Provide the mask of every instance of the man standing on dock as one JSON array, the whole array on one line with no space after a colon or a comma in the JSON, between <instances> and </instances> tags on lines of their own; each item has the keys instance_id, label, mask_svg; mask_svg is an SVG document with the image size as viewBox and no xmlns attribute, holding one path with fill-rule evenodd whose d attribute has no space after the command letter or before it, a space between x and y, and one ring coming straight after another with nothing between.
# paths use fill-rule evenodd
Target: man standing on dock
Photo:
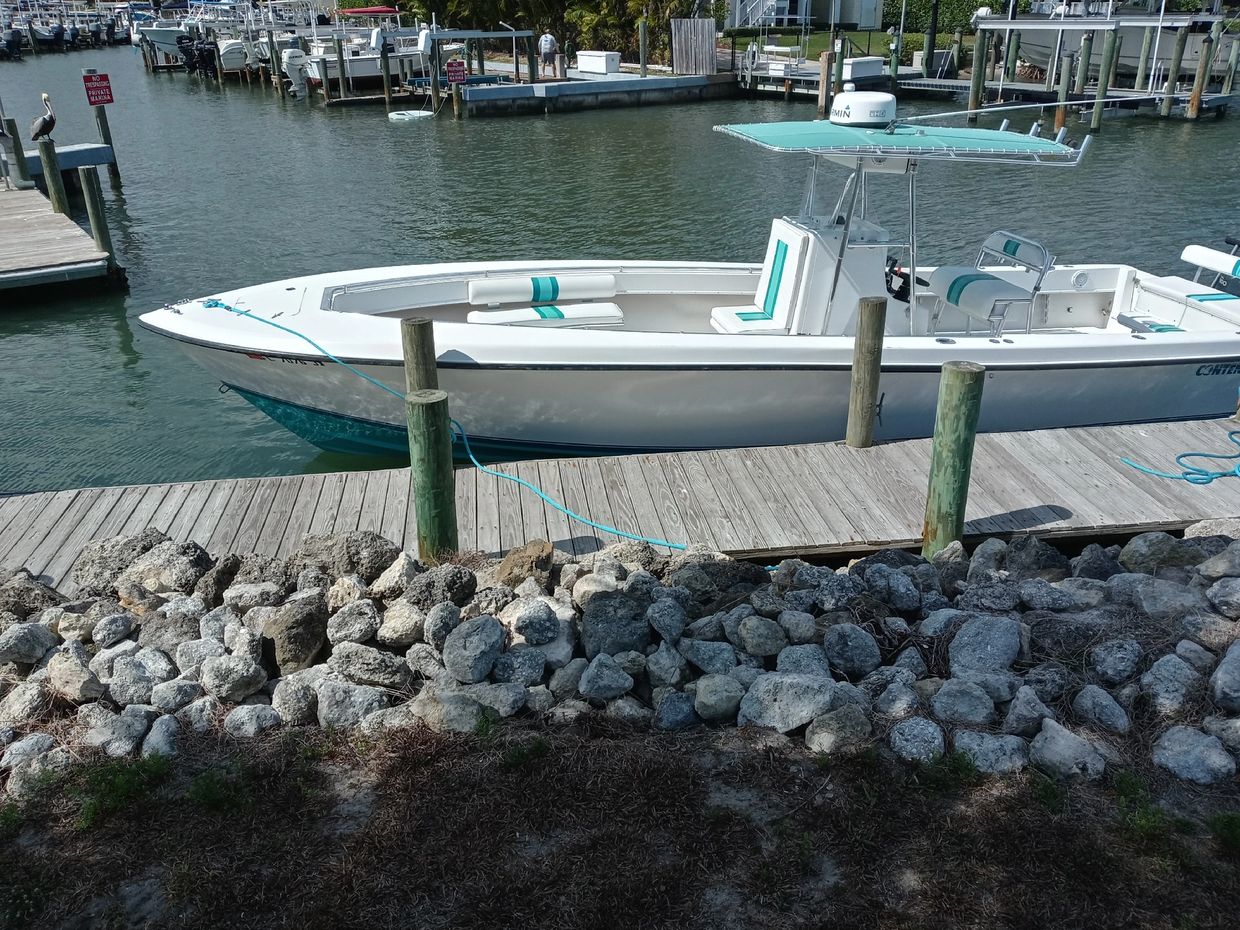
<instances>
[{"instance_id":1,"label":"man standing on dock","mask_svg":"<svg viewBox=\"0 0 1240 930\"><path fill-rule=\"evenodd\" d=\"M556 57L558 50L558 44L548 27L539 40L539 50L541 62L541 74L545 79L548 66L550 66L552 73L552 77L556 77Z\"/></svg>"}]
</instances>

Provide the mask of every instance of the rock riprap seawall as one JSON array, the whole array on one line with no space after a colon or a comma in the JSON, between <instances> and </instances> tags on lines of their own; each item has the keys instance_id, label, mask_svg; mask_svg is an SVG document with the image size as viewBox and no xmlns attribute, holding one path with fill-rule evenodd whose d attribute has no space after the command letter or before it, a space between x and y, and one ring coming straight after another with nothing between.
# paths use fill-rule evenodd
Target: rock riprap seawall
<instances>
[{"instance_id":1,"label":"rock riprap seawall","mask_svg":"<svg viewBox=\"0 0 1240 930\"><path fill-rule=\"evenodd\" d=\"M1062 780L1092 780L1135 752L1184 781L1205 785L1235 780L1240 744L1240 547L1227 522L1176 536L1150 532L1108 549L1092 543L1073 557L1034 537L984 541L970 554L957 542L930 560L888 549L834 570L789 558L770 570L705 550L665 556L646 544L622 543L574 561L542 541L530 542L500 561L428 566L369 531L306 538L291 558L221 555L150 532L93 542L74 565L75 601L19 570L0 573L0 776L13 796L93 748L110 756L175 754L184 732L217 730L243 740L283 726L372 730L423 725L439 731L473 732L491 720L521 715L564 726L594 715L635 727L672 731L701 726L761 726L801 738L810 750L830 756L876 745L913 764L958 752L985 774L1006 775L1031 766Z\"/></svg>"}]
</instances>

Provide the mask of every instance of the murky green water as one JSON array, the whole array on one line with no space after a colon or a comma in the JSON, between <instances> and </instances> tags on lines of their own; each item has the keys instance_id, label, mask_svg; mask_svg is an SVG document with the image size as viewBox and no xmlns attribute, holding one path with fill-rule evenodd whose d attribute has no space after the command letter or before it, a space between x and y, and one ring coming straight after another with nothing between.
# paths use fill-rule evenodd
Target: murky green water
<instances>
[{"instance_id":1,"label":"murky green water","mask_svg":"<svg viewBox=\"0 0 1240 930\"><path fill-rule=\"evenodd\" d=\"M0 491L348 469L391 463L324 454L276 426L235 396L217 394L216 384L169 343L136 327L135 316L164 302L288 276L390 263L527 257L758 260L772 215L796 210L803 180L803 165L710 132L715 123L812 117L812 104L746 101L497 120L388 122L381 109L332 109L280 99L264 85L219 87L179 74L146 75L136 51L120 48L0 63L0 98L23 127L39 112L39 93L49 91L57 108L57 142L96 141L79 74L83 67L109 72L117 99L109 114L125 177L123 194L106 191L114 236L132 286L128 296L97 296L17 306L0 291ZM924 261L965 260L987 232L1004 227L1045 240L1063 260L1124 261L1172 274L1186 242L1216 243L1240 232L1240 118L1197 126L1133 118L1109 122L1083 168L1068 170L923 166L919 225ZM923 112L944 103L902 107Z\"/></svg>"}]
</instances>

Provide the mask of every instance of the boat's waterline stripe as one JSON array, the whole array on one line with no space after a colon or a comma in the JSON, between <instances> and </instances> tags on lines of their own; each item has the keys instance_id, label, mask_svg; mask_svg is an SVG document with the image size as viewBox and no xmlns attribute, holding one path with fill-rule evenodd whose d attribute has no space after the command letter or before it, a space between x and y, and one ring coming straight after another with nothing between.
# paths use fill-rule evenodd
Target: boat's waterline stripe
<instances>
[{"instance_id":1,"label":"boat's waterline stripe","mask_svg":"<svg viewBox=\"0 0 1240 930\"><path fill-rule=\"evenodd\" d=\"M558 279L553 276L544 276L530 278L532 291L531 300L537 302L548 302L555 301L559 295L559 286Z\"/></svg>"},{"instance_id":2,"label":"boat's waterline stripe","mask_svg":"<svg viewBox=\"0 0 1240 930\"><path fill-rule=\"evenodd\" d=\"M958 306L964 290L970 285L979 281L998 280L995 276L984 272L959 275L952 282L948 289L946 298L949 303Z\"/></svg>"}]
</instances>

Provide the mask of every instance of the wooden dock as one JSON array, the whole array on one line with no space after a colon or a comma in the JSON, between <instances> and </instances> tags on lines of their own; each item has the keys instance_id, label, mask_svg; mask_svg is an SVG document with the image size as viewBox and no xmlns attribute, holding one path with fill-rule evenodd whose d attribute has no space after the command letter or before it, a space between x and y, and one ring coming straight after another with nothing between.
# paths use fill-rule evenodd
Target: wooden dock
<instances>
[{"instance_id":1,"label":"wooden dock","mask_svg":"<svg viewBox=\"0 0 1240 930\"><path fill-rule=\"evenodd\" d=\"M98 249L92 236L68 217L54 212L47 198L36 190L0 190L0 290L108 276L108 255Z\"/></svg>"},{"instance_id":2,"label":"wooden dock","mask_svg":"<svg viewBox=\"0 0 1240 930\"><path fill-rule=\"evenodd\" d=\"M530 481L577 513L626 531L679 543L699 543L734 555L771 560L790 555L838 555L920 544L931 441L911 440L860 450L833 443L767 448L518 462L495 467ZM194 540L216 555L231 552L287 556L306 534L371 529L409 547L416 547L416 518L408 502L408 469L69 490L0 497L0 567L24 566L68 593L70 570L86 542L154 527L180 541ZM1218 420L980 435L977 442L965 533L972 537L1029 532L1048 537L1180 529L1201 519L1240 515L1240 479L1223 479L1205 487L1145 476L1119 462L1120 456L1167 469L1176 453L1191 450L1230 451L1226 436L1236 421ZM457 506L461 548L499 554L532 538L547 538L564 551L581 556L617 539L570 520L526 489L471 468L457 471Z\"/></svg>"}]
</instances>

